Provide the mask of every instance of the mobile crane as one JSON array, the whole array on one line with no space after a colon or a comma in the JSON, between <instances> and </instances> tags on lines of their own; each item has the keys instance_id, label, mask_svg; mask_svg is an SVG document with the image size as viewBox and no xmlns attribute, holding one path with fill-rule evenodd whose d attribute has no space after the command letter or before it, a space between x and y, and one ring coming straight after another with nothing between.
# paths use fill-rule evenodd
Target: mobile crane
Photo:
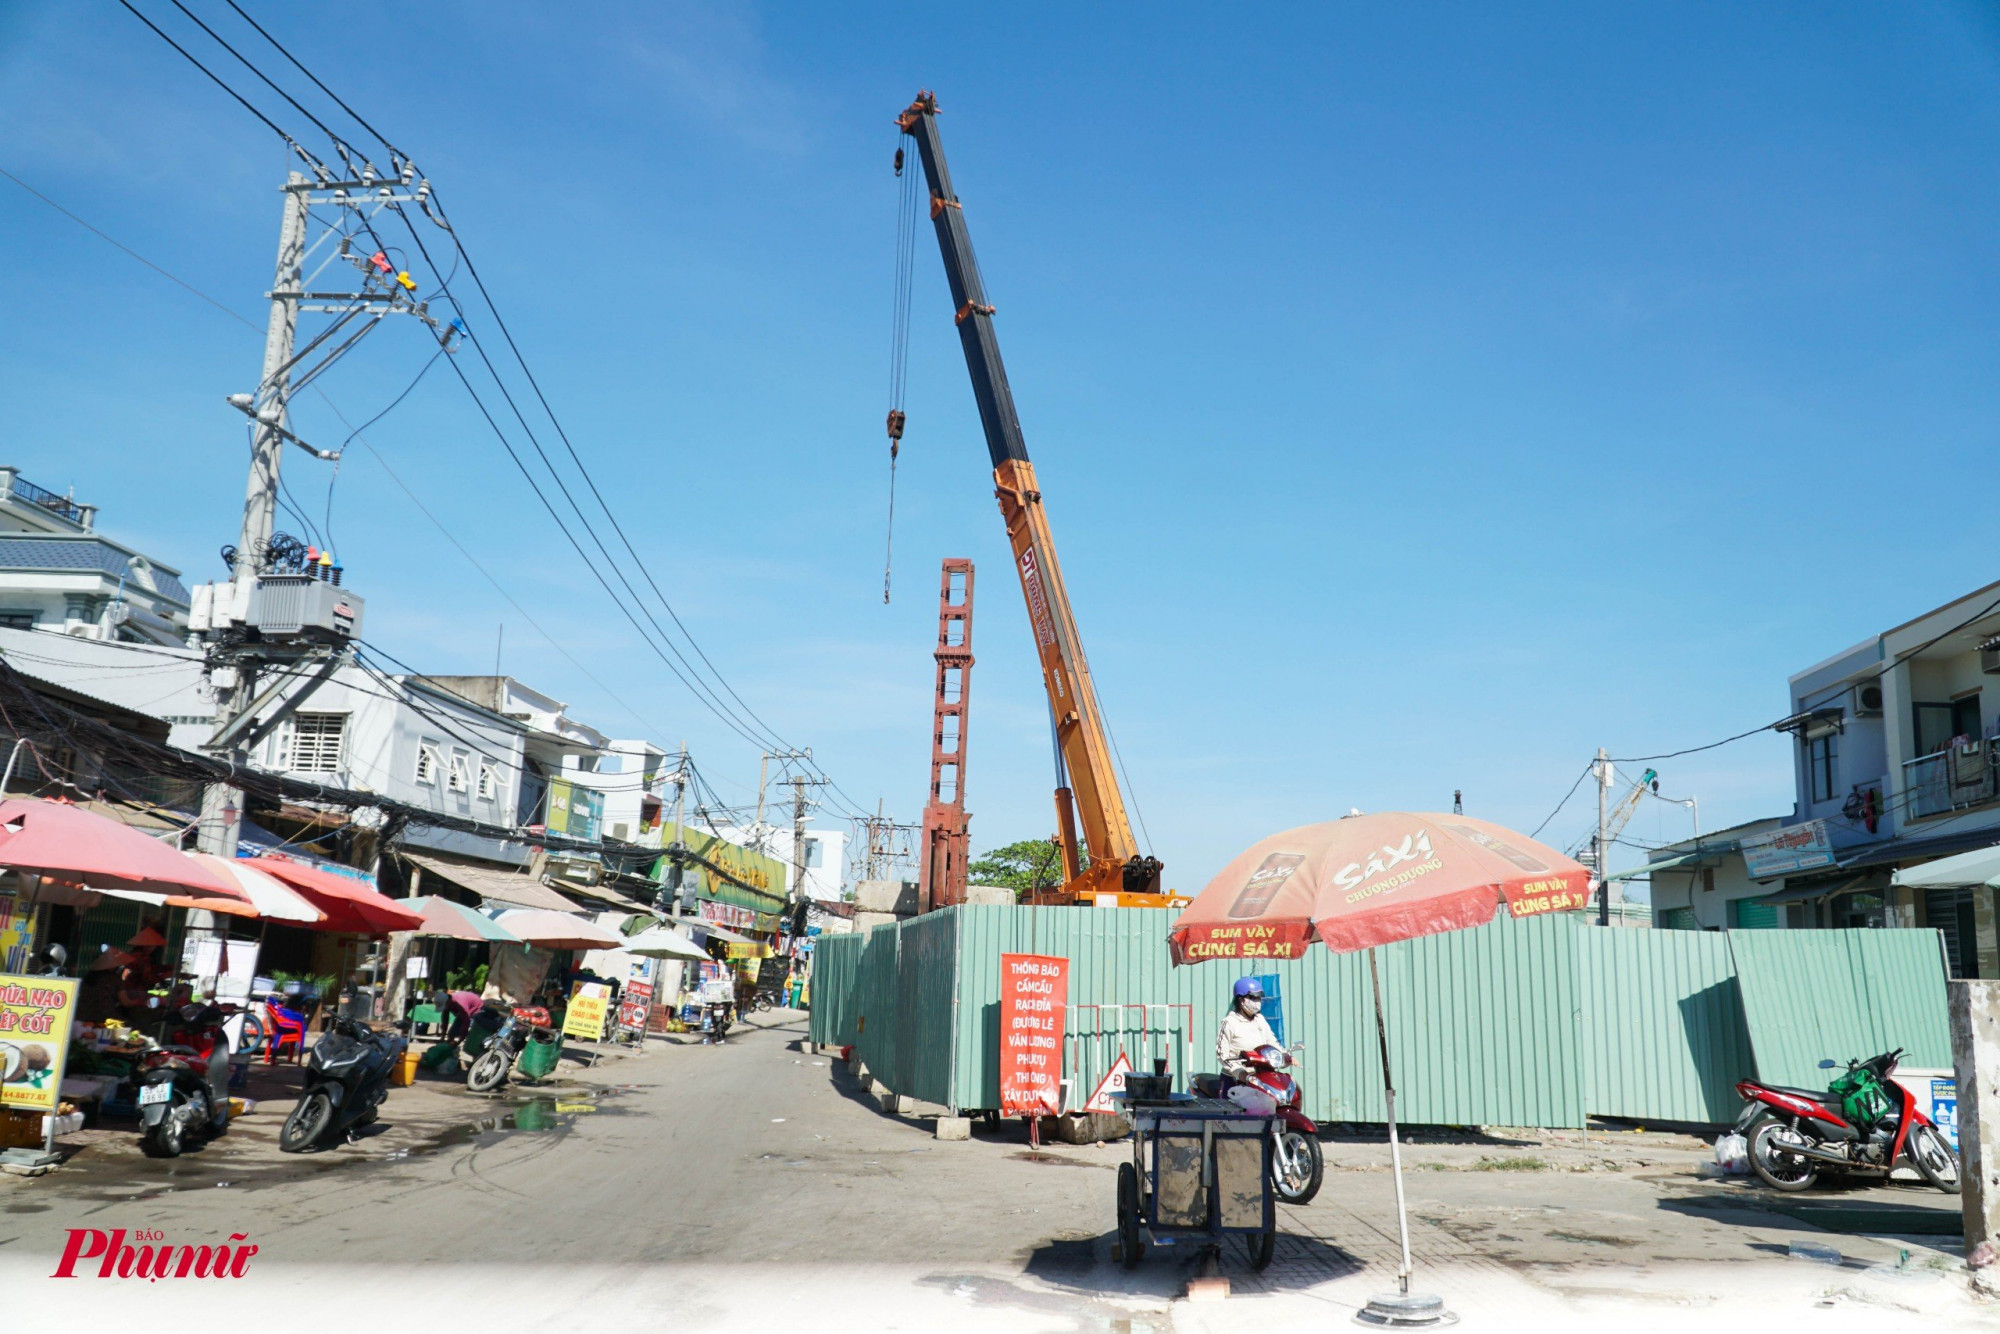
<instances>
[{"instance_id":1,"label":"mobile crane","mask_svg":"<svg viewBox=\"0 0 2000 1334\"><path fill-rule=\"evenodd\" d=\"M990 454L997 497L1011 545L1042 669L1054 734L1057 784L1055 798L1064 877L1060 899L1086 906L1170 906L1186 899L1160 892L1161 862L1140 852L1114 770L1112 753L1059 565L1041 491L1028 456L993 324L994 308L987 300L959 199L953 190L937 126L938 104L932 93L922 90L897 120L903 134L915 140L930 195L930 214L940 246L958 330ZM900 434L899 414L892 414L891 437ZM1078 827L1090 863L1083 867Z\"/></svg>"}]
</instances>

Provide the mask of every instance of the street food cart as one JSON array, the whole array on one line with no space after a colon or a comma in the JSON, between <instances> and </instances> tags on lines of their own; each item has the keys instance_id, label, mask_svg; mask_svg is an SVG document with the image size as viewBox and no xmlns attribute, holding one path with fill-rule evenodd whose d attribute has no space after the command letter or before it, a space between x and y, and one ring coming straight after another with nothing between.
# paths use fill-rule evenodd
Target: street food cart
<instances>
[{"instance_id":1,"label":"street food cart","mask_svg":"<svg viewBox=\"0 0 2000 1334\"><path fill-rule=\"evenodd\" d=\"M1146 1246L1202 1246L1218 1252L1226 1236L1241 1236L1252 1268L1260 1271L1271 1262L1277 1224L1271 1182L1276 1117L1251 1114L1234 1102L1161 1090L1157 1098L1135 1096L1131 1091L1114 1095L1132 1122L1132 1160L1118 1167L1117 1223L1122 1263L1130 1269L1144 1257ZM1143 1086L1146 1077L1129 1078Z\"/></svg>"}]
</instances>

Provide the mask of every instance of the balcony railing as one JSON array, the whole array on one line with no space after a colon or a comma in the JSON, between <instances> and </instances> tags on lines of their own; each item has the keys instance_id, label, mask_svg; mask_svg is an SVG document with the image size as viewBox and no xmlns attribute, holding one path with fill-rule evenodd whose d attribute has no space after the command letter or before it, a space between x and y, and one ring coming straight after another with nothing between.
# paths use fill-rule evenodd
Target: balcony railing
<instances>
[{"instance_id":1,"label":"balcony railing","mask_svg":"<svg viewBox=\"0 0 2000 1334\"><path fill-rule=\"evenodd\" d=\"M1904 782L1909 818L1918 819L1961 810L1993 800L1996 796L1995 741L1987 740L1956 746L1903 764Z\"/></svg>"},{"instance_id":2,"label":"balcony railing","mask_svg":"<svg viewBox=\"0 0 2000 1334\"><path fill-rule=\"evenodd\" d=\"M70 497L52 492L28 482L16 473L11 477L8 488L12 494L29 504L45 510L80 526L84 525L87 507L78 504Z\"/></svg>"}]
</instances>

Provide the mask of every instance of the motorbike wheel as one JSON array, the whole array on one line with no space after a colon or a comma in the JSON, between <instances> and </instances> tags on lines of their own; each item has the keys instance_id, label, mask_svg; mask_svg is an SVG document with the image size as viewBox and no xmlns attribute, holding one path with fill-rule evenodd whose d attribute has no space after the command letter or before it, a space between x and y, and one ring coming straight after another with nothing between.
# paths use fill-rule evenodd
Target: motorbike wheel
<instances>
[{"instance_id":1,"label":"motorbike wheel","mask_svg":"<svg viewBox=\"0 0 2000 1334\"><path fill-rule=\"evenodd\" d=\"M1294 1129L1281 1130L1273 1152L1272 1185L1279 1199L1286 1204L1303 1205L1312 1200L1322 1185L1324 1169L1323 1153L1315 1137Z\"/></svg>"},{"instance_id":2,"label":"motorbike wheel","mask_svg":"<svg viewBox=\"0 0 2000 1334\"><path fill-rule=\"evenodd\" d=\"M1275 1243L1275 1228L1253 1234L1247 1233L1243 1235L1248 1261L1253 1271L1261 1272L1269 1266L1274 1255Z\"/></svg>"},{"instance_id":3,"label":"motorbike wheel","mask_svg":"<svg viewBox=\"0 0 2000 1334\"><path fill-rule=\"evenodd\" d=\"M496 1046L484 1051L475 1062L467 1076L466 1085L469 1091L480 1093L491 1092L505 1082L511 1065L508 1055Z\"/></svg>"},{"instance_id":4,"label":"motorbike wheel","mask_svg":"<svg viewBox=\"0 0 2000 1334\"><path fill-rule=\"evenodd\" d=\"M233 1054L243 1056L254 1057L262 1052L268 1038L268 1034L262 1021L254 1014L244 1014L240 1033L240 1042Z\"/></svg>"},{"instance_id":5,"label":"motorbike wheel","mask_svg":"<svg viewBox=\"0 0 2000 1334\"><path fill-rule=\"evenodd\" d=\"M1749 1137L1748 1156L1754 1172L1767 1185L1782 1192L1798 1192L1810 1189L1818 1181L1819 1171L1810 1158L1785 1150L1783 1138L1798 1139L1799 1133L1775 1118L1766 1118L1754 1127Z\"/></svg>"},{"instance_id":6,"label":"motorbike wheel","mask_svg":"<svg viewBox=\"0 0 2000 1334\"><path fill-rule=\"evenodd\" d=\"M1128 1269L1136 1267L1144 1257L1145 1244L1141 1236L1140 1223L1139 1183L1136 1168L1129 1162L1119 1164L1117 1176L1117 1222L1121 1262Z\"/></svg>"},{"instance_id":7,"label":"motorbike wheel","mask_svg":"<svg viewBox=\"0 0 2000 1334\"><path fill-rule=\"evenodd\" d=\"M322 1090L314 1090L304 1096L289 1115L280 1132L279 1147L282 1152L301 1152L316 1145L326 1133L333 1119L333 1107L330 1097Z\"/></svg>"},{"instance_id":8,"label":"motorbike wheel","mask_svg":"<svg viewBox=\"0 0 2000 1334\"><path fill-rule=\"evenodd\" d=\"M1919 1174L1932 1186L1947 1193L1958 1194L1961 1188L1960 1165L1948 1142L1933 1125L1918 1125L1911 1130L1906 1148L1908 1158Z\"/></svg>"},{"instance_id":9,"label":"motorbike wheel","mask_svg":"<svg viewBox=\"0 0 2000 1334\"><path fill-rule=\"evenodd\" d=\"M177 1094L160 1121L142 1135L140 1143L142 1151L146 1156L154 1158L174 1158L180 1155L184 1147L184 1127L182 1114L186 1106L185 1100Z\"/></svg>"}]
</instances>

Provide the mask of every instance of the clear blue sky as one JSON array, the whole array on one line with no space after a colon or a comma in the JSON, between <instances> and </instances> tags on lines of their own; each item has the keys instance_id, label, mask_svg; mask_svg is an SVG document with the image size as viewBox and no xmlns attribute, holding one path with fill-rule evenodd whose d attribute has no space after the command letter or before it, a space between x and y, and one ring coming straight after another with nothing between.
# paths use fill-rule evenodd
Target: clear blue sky
<instances>
[{"instance_id":1,"label":"clear blue sky","mask_svg":"<svg viewBox=\"0 0 2000 1334\"><path fill-rule=\"evenodd\" d=\"M1952 5L1295 7L1258 16L1217 6L810 6L246 5L429 171L576 441L686 621L738 691L863 802L915 819L925 782L937 558L980 562L968 783L976 848L1049 831L1047 720L934 245L920 237L893 606L880 605L896 111L931 85L1094 668L1168 882L1196 889L1235 849L1277 828L1362 809L1441 808L1463 787L1469 812L1533 829L1600 743L1629 756L1701 744L1781 715L1786 674L1992 578L2000 150L2000 27L1988 9ZM238 520L246 447L224 395L252 386L260 340L0 179L0 389L9 463L101 506L105 530L207 579ZM261 325L285 161L279 143L114 4L0 5L0 164ZM668 745L684 739L731 799L754 787L757 759L670 680L564 546L455 383L440 369L369 436L454 533ZM340 473L333 525L376 643L436 672L488 671L505 621L505 667L617 733L641 727L537 637L358 449ZM1699 795L1708 825L1790 810L1789 752L1773 735L1660 766L1666 790ZM357 421L393 398L427 355L419 328L383 330L326 384ZM327 468L294 453L285 468L298 494L324 502ZM1638 840L1679 836L1686 817L1657 806L1632 826ZM216 0L189 0L198 12L280 67ZM1567 843L1587 822L1583 793L1547 835ZM339 426L308 401L299 428L322 440ZM142 3L167 28L193 33L162 0Z\"/></svg>"}]
</instances>

